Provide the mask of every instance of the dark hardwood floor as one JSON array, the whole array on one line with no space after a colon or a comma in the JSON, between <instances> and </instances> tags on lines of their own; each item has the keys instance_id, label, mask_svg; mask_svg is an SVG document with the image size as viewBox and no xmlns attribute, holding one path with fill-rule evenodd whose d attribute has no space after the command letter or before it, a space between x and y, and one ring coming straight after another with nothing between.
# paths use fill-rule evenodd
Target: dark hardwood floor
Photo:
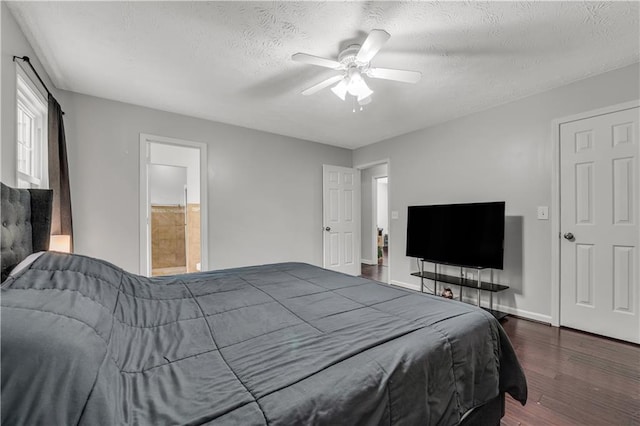
<instances>
[{"instance_id":1,"label":"dark hardwood floor","mask_svg":"<svg viewBox=\"0 0 640 426\"><path fill-rule=\"evenodd\" d=\"M361 276L370 279L381 282L386 283L388 282L388 247L383 247L383 260L382 264L370 265L362 263L361 266Z\"/></svg>"},{"instance_id":2,"label":"dark hardwood floor","mask_svg":"<svg viewBox=\"0 0 640 426\"><path fill-rule=\"evenodd\" d=\"M387 266L379 265L368 265L363 263L361 266L361 276L369 279L385 283L387 283L387 276L388 270Z\"/></svg>"},{"instance_id":3,"label":"dark hardwood floor","mask_svg":"<svg viewBox=\"0 0 640 426\"><path fill-rule=\"evenodd\" d=\"M640 346L604 338L568 329L554 327L509 316L502 324L510 338L527 377L529 394L528 401L524 407L507 395L506 400L506 414L502 421L503 426L526 425L640 425Z\"/></svg>"}]
</instances>

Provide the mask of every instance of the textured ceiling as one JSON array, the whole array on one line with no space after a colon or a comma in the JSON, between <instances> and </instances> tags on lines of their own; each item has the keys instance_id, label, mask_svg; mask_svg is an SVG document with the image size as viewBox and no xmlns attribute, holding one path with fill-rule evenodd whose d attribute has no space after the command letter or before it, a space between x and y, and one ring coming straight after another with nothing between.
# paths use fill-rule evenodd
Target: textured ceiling
<instances>
[{"instance_id":1,"label":"textured ceiling","mask_svg":"<svg viewBox=\"0 0 640 426\"><path fill-rule=\"evenodd\" d=\"M639 61L639 2L230 2L8 2L10 8L57 88L349 148L366 145ZM341 48L354 42L361 43L372 28L385 29L392 37L372 62L372 66L422 71L423 79L416 85L369 79L374 101L361 112L351 113L352 103L339 100L328 88L307 98L300 91L333 75L336 71L293 62L290 58L293 53L303 52L335 59Z\"/></svg>"}]
</instances>

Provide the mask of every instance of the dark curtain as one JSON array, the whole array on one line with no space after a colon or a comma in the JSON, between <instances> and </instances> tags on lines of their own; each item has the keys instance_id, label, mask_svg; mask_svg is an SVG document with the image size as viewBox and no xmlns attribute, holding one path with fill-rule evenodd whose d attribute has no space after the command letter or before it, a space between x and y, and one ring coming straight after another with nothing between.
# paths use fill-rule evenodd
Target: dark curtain
<instances>
[{"instance_id":1,"label":"dark curtain","mask_svg":"<svg viewBox=\"0 0 640 426\"><path fill-rule=\"evenodd\" d=\"M63 112L60 105L53 96L49 93L48 102L48 166L49 186L53 191L53 202L51 224L51 235L69 235L71 242L71 252L73 252L73 239L72 216L66 142L63 119Z\"/></svg>"}]
</instances>

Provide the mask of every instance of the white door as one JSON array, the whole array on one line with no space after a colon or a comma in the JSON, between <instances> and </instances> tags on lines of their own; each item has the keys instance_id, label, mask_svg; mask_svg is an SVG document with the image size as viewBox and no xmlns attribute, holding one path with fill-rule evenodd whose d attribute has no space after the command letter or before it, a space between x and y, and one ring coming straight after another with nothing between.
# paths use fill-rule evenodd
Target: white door
<instances>
[{"instance_id":1,"label":"white door","mask_svg":"<svg viewBox=\"0 0 640 426\"><path fill-rule=\"evenodd\" d=\"M358 170L349 168L327 165L323 165L323 234L324 268L352 275L360 275L360 175Z\"/></svg>"},{"instance_id":2,"label":"white door","mask_svg":"<svg viewBox=\"0 0 640 426\"><path fill-rule=\"evenodd\" d=\"M561 230L561 302L560 321L562 325L640 344L640 290L638 270L639 215L638 132L638 120L639 108L634 108L562 124L560 128Z\"/></svg>"}]
</instances>

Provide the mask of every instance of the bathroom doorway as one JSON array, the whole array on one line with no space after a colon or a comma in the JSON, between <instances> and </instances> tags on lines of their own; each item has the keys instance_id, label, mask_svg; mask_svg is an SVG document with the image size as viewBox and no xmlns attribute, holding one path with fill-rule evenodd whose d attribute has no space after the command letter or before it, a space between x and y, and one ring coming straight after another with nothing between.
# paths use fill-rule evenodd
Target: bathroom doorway
<instances>
[{"instance_id":1,"label":"bathroom doorway","mask_svg":"<svg viewBox=\"0 0 640 426\"><path fill-rule=\"evenodd\" d=\"M197 253L189 252L190 238L189 231L191 227L199 227L199 220L193 220L193 214L188 221L187 212L188 200L187 167L151 163L149 167L149 192L151 215L151 276L172 275L196 271L194 263L200 261L199 247L196 248ZM193 211L193 202L189 210ZM191 260L189 265L187 259Z\"/></svg>"},{"instance_id":2,"label":"bathroom doorway","mask_svg":"<svg viewBox=\"0 0 640 426\"><path fill-rule=\"evenodd\" d=\"M206 183L202 170L206 171L206 145L197 143L141 134L141 274L148 276L172 275L196 272L206 270L207 249L206 228Z\"/></svg>"}]
</instances>

